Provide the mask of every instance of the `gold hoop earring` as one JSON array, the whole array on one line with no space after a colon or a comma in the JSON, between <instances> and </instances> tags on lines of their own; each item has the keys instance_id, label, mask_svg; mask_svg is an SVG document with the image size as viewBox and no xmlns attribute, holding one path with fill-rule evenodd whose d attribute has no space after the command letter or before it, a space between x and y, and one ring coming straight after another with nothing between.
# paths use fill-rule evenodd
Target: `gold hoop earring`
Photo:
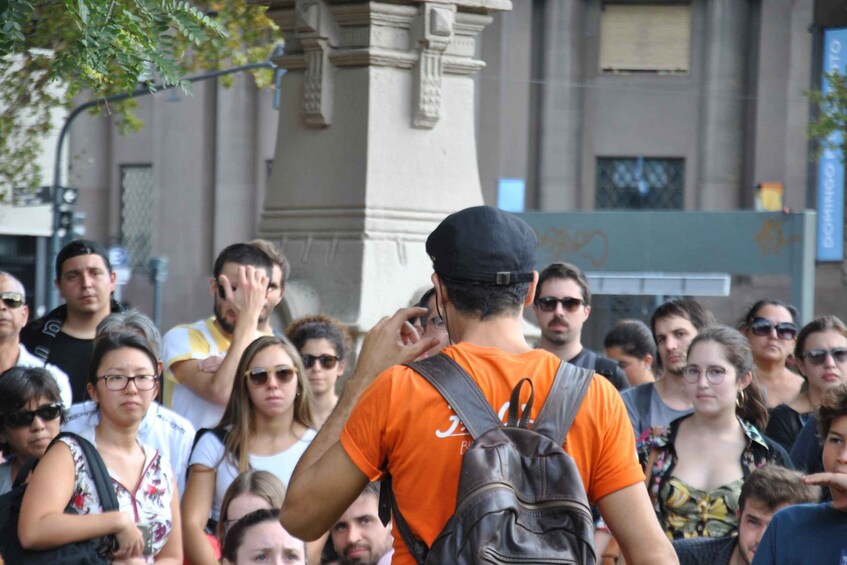
<instances>
[{"instance_id":1,"label":"gold hoop earring","mask_svg":"<svg viewBox=\"0 0 847 565\"><path fill-rule=\"evenodd\" d=\"M745 396L744 389L740 389L736 399L736 404L738 407L742 407L744 405L745 401Z\"/></svg>"}]
</instances>

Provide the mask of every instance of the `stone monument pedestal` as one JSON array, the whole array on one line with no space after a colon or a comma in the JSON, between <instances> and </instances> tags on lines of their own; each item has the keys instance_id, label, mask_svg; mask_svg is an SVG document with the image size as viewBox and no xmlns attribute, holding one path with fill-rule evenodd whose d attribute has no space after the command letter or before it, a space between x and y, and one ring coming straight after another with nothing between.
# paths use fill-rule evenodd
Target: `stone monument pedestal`
<instances>
[{"instance_id":1,"label":"stone monument pedestal","mask_svg":"<svg viewBox=\"0 0 847 565\"><path fill-rule=\"evenodd\" d=\"M277 146L259 231L261 236L276 242L292 264L292 277L285 294L290 317L321 312L338 318L358 334L409 301L416 290L429 283L431 264L424 251L425 238L445 215L482 202L474 130L474 83L470 75L484 65L474 58L477 36L492 19L491 13L512 8L509 0L466 0L369 2L333 0L266 0L269 15L280 27L286 40L285 54L274 61L287 71L282 79Z\"/></svg>"}]
</instances>

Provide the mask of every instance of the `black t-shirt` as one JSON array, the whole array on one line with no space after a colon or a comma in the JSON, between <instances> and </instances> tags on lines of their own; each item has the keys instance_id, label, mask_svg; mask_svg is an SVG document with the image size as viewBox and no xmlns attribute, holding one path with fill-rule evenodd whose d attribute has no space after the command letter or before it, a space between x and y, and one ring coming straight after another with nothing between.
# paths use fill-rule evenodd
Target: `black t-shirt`
<instances>
[{"instance_id":1,"label":"black t-shirt","mask_svg":"<svg viewBox=\"0 0 847 565\"><path fill-rule=\"evenodd\" d=\"M617 390L624 390L630 386L625 374L616 361L607 358L599 355L584 347L576 356L567 361L576 366L593 370L605 377L614 385ZM598 364L598 360L603 360L599 363Z\"/></svg>"},{"instance_id":2,"label":"black t-shirt","mask_svg":"<svg viewBox=\"0 0 847 565\"><path fill-rule=\"evenodd\" d=\"M73 403L81 402L89 399L86 387L88 380L88 374L91 357L93 350L93 339L79 339L59 331L51 342L48 362L57 366L68 375L71 386Z\"/></svg>"}]
</instances>

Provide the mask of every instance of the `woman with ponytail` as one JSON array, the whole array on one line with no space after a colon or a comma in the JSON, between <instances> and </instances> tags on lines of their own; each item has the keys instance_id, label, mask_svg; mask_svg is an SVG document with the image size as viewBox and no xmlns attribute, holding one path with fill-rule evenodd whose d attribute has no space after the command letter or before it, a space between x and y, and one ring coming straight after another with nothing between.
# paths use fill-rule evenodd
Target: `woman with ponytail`
<instances>
[{"instance_id":1,"label":"woman with ponytail","mask_svg":"<svg viewBox=\"0 0 847 565\"><path fill-rule=\"evenodd\" d=\"M767 423L767 410L756 381L754 364L749 343L737 330L722 326L713 326L700 332L689 345L686 367L683 372L685 386L694 408L693 413L673 421L666 430L656 436L647 462L648 489L662 527L671 539L698 537L718 537L732 534L737 528L738 499L743 481L752 470L770 462L790 467L788 455L779 445L764 436L761 431Z\"/></svg>"}]
</instances>

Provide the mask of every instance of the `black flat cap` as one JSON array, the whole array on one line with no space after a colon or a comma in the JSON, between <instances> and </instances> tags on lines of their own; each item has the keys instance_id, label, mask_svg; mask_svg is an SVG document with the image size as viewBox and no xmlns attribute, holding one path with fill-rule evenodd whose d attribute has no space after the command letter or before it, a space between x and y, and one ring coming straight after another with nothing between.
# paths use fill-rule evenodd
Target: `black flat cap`
<instances>
[{"instance_id":1,"label":"black flat cap","mask_svg":"<svg viewBox=\"0 0 847 565\"><path fill-rule=\"evenodd\" d=\"M435 273L450 279L496 285L505 285L532 281L536 260L535 252L537 237L528 224L514 215L489 206L479 206L465 209L450 215L431 233L426 242L426 250L432 261Z\"/></svg>"}]
</instances>

